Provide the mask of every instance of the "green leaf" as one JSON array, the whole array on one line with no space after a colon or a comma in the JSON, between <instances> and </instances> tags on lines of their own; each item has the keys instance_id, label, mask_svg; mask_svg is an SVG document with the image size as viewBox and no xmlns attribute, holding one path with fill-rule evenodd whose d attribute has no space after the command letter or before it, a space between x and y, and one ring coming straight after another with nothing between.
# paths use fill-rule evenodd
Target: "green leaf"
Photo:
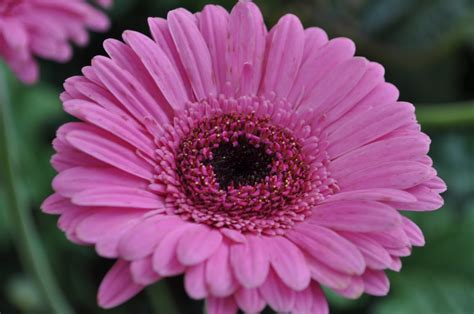
<instances>
[{"instance_id":1,"label":"green leaf","mask_svg":"<svg viewBox=\"0 0 474 314\"><path fill-rule=\"evenodd\" d=\"M448 276L441 273L421 272L407 274L407 273L400 274L397 283L402 282L402 286L390 297L379 303L375 308L374 314L414 314L418 313L422 314L426 313L435 314L471 314L474 307L474 284L461 277L455 276Z\"/></svg>"}]
</instances>

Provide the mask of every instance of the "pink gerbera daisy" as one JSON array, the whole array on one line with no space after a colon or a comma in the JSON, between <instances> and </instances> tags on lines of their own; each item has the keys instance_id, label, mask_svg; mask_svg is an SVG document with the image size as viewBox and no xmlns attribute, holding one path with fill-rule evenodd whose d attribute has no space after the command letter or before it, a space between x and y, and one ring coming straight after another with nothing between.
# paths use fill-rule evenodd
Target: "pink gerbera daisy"
<instances>
[{"instance_id":1,"label":"pink gerbera daisy","mask_svg":"<svg viewBox=\"0 0 474 314\"><path fill-rule=\"evenodd\" d=\"M60 62L68 61L71 57L72 51L69 41L72 41L78 45L85 45L88 41L87 29L98 31L105 31L109 25L108 18L84 0L0 0L0 58L5 61L21 81L30 84L37 81L39 72L35 56ZM101 0L102 5L109 5L111 1Z\"/></svg>"},{"instance_id":2,"label":"pink gerbera daisy","mask_svg":"<svg viewBox=\"0 0 474 314\"><path fill-rule=\"evenodd\" d=\"M99 287L98 302L104 308L115 307L131 298L145 287L165 277L184 274L184 284L190 298L207 300L208 313L261 312L267 305L279 312L306 313L328 313L328 306L320 285L348 298L358 298L363 292L381 297L389 291L389 282L384 270L401 270L400 257L410 255L412 247L424 245L423 235L417 226L396 209L425 211L439 208L444 203L439 193L445 190L445 184L437 176L428 154L430 139L421 132L411 104L398 101L399 93L394 86L385 82L383 66L355 56L354 42L344 38L330 40L320 28L304 29L297 16L286 15L267 33L260 10L252 2L240 1L229 14L223 7L210 5L195 16L182 8L170 12L167 19L149 18L152 39L137 32L125 31L123 41L107 40L104 45L109 57L98 56L83 71L84 75L67 79L62 97L65 110L83 122L68 123L60 128L54 141L56 152L51 162L59 174L53 182L55 193L43 203L44 212L61 215L59 225L73 242L94 245L99 255L118 260Z\"/></svg>"}]
</instances>

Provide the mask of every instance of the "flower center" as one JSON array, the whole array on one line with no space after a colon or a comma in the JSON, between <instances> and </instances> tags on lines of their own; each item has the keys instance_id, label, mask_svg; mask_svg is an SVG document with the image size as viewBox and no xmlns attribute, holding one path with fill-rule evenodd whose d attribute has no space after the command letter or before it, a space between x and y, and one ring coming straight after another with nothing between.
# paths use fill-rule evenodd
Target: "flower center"
<instances>
[{"instance_id":1,"label":"flower center","mask_svg":"<svg viewBox=\"0 0 474 314\"><path fill-rule=\"evenodd\" d=\"M240 136L234 144L229 142L221 142L217 148L212 149L213 158L205 161L205 165L210 164L213 170L220 188L227 190L229 186L235 187L246 186L246 185L253 186L265 179L271 173L271 164L275 155L268 154L266 145L262 145L258 147L252 145L246 137Z\"/></svg>"},{"instance_id":2,"label":"flower center","mask_svg":"<svg viewBox=\"0 0 474 314\"><path fill-rule=\"evenodd\" d=\"M278 105L277 109L271 101L257 97L245 97L234 99L219 97L192 104L175 119L173 124L165 127L165 133L157 137L156 161L156 178L149 188L164 197L167 211L184 219L216 228L227 228L246 233L273 235L283 234L294 225L310 215L315 205L337 190L335 183L330 177L327 170L327 156L318 136L311 133L311 128L302 118L287 110L284 103Z\"/></svg>"}]
</instances>

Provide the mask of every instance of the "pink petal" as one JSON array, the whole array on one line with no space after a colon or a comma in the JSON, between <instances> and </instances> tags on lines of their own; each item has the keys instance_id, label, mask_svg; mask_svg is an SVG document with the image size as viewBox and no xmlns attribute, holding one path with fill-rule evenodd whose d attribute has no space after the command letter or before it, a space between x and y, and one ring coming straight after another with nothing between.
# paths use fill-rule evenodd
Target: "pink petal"
<instances>
[{"instance_id":1,"label":"pink petal","mask_svg":"<svg viewBox=\"0 0 474 314\"><path fill-rule=\"evenodd\" d=\"M193 224L187 223L183 225L168 233L160 242L153 255L153 268L159 275L164 276L174 276L183 273L185 270L185 266L181 264L177 258L176 253L178 243L181 237L187 232L192 229Z\"/></svg>"},{"instance_id":2,"label":"pink petal","mask_svg":"<svg viewBox=\"0 0 474 314\"><path fill-rule=\"evenodd\" d=\"M332 106L325 108L324 117L322 128L333 123L346 114L371 93L380 83L384 82L384 78L385 70L381 65L370 61L366 71L361 78L350 92L346 94L342 100Z\"/></svg>"},{"instance_id":3,"label":"pink petal","mask_svg":"<svg viewBox=\"0 0 474 314\"><path fill-rule=\"evenodd\" d=\"M205 41L207 43L213 64L213 70L216 75L217 86L219 91L223 93L226 80L226 72L227 68L226 61L226 45L228 41L229 27L228 23L229 21L229 14L223 7L216 5L206 5L200 15L199 23L200 30ZM233 36L231 32L229 36Z\"/></svg>"},{"instance_id":4,"label":"pink petal","mask_svg":"<svg viewBox=\"0 0 474 314\"><path fill-rule=\"evenodd\" d=\"M176 47L169 29L167 20L163 18L148 18L148 22L151 32L152 36L154 40L163 50L169 59L179 71L182 80L186 88L186 94L189 99L194 99L193 92L187 74Z\"/></svg>"},{"instance_id":5,"label":"pink petal","mask_svg":"<svg viewBox=\"0 0 474 314\"><path fill-rule=\"evenodd\" d=\"M422 232L420 228L412 221L408 218L402 216L402 220L404 225L405 234L406 233L409 239L411 244L415 246L424 246L425 244L425 240Z\"/></svg>"},{"instance_id":6,"label":"pink petal","mask_svg":"<svg viewBox=\"0 0 474 314\"><path fill-rule=\"evenodd\" d=\"M170 116L173 114L173 110L156 84L137 54L132 49L132 48L120 41L112 39L107 39L104 43L104 48L115 63L121 68L135 77L146 90L156 103L159 103L165 113ZM97 103L101 104L103 103L99 102Z\"/></svg>"},{"instance_id":7,"label":"pink petal","mask_svg":"<svg viewBox=\"0 0 474 314\"><path fill-rule=\"evenodd\" d=\"M336 121L325 128L327 133L331 134L340 129L345 125L349 125L355 121L368 113L370 113L372 109L377 107L392 106L398 99L400 94L397 88L390 83L382 82L377 85L371 92L356 104L347 112Z\"/></svg>"},{"instance_id":8,"label":"pink petal","mask_svg":"<svg viewBox=\"0 0 474 314\"><path fill-rule=\"evenodd\" d=\"M427 154L429 147L429 140L422 136L405 136L377 141L357 149L336 159L331 162L329 168L333 176L337 178L346 176L356 171L371 167L375 164L391 161L411 160L414 161Z\"/></svg>"},{"instance_id":9,"label":"pink petal","mask_svg":"<svg viewBox=\"0 0 474 314\"><path fill-rule=\"evenodd\" d=\"M439 193L442 193L446 191L447 189L446 183L440 178L438 177L434 177L425 183L426 187L427 187Z\"/></svg>"},{"instance_id":10,"label":"pink petal","mask_svg":"<svg viewBox=\"0 0 474 314\"><path fill-rule=\"evenodd\" d=\"M368 267L375 269L385 269L391 266L392 260L390 255L385 248L376 241L368 236L363 234L357 233L344 232L341 235L350 241L355 244L362 254L365 260Z\"/></svg>"},{"instance_id":11,"label":"pink petal","mask_svg":"<svg viewBox=\"0 0 474 314\"><path fill-rule=\"evenodd\" d=\"M130 269L133 281L138 284L146 286L155 283L162 278L153 270L152 261L150 257L139 260L136 260L131 263Z\"/></svg>"},{"instance_id":12,"label":"pink petal","mask_svg":"<svg viewBox=\"0 0 474 314\"><path fill-rule=\"evenodd\" d=\"M307 100L315 85L327 76L328 72L335 68L339 64L353 57L355 50L355 45L350 39L344 38L337 38L330 41L319 49L316 49L310 52L302 64L294 82L294 86L288 98L288 99L296 108L300 105L302 100Z\"/></svg>"},{"instance_id":13,"label":"pink petal","mask_svg":"<svg viewBox=\"0 0 474 314\"><path fill-rule=\"evenodd\" d=\"M396 256L405 257L411 255L411 247L407 246L408 247L392 248L386 248L386 249L391 255Z\"/></svg>"},{"instance_id":14,"label":"pink petal","mask_svg":"<svg viewBox=\"0 0 474 314\"><path fill-rule=\"evenodd\" d=\"M71 168L78 167L103 167L107 165L100 161L72 147L68 144L61 143L57 137L53 142L54 148L59 152L51 157L51 163L56 171L61 172Z\"/></svg>"},{"instance_id":15,"label":"pink petal","mask_svg":"<svg viewBox=\"0 0 474 314\"><path fill-rule=\"evenodd\" d=\"M72 56L72 49L69 43L57 38L50 36L45 36L40 38L36 37L30 38L30 46L33 53L41 58L53 60L63 63L69 61Z\"/></svg>"},{"instance_id":16,"label":"pink petal","mask_svg":"<svg viewBox=\"0 0 474 314\"><path fill-rule=\"evenodd\" d=\"M288 14L282 17L277 24L271 31L267 39L267 55L264 74L262 80L261 93L265 95L270 95L274 91L280 98L286 98L290 92L299 70L302 61L304 49L305 35L303 27L300 21L296 16Z\"/></svg>"},{"instance_id":17,"label":"pink petal","mask_svg":"<svg viewBox=\"0 0 474 314\"><path fill-rule=\"evenodd\" d=\"M369 62L365 58L357 57L348 60L336 67L312 89L300 105L298 109L314 109L315 113L319 116L326 114L329 109L343 100L356 86L368 69Z\"/></svg>"},{"instance_id":18,"label":"pink petal","mask_svg":"<svg viewBox=\"0 0 474 314\"><path fill-rule=\"evenodd\" d=\"M145 181L137 177L133 176L114 168L77 167L60 172L54 179L52 185L55 190L63 196L70 197L84 190L96 188L104 188L108 186L112 186L145 189L147 185Z\"/></svg>"},{"instance_id":19,"label":"pink petal","mask_svg":"<svg viewBox=\"0 0 474 314\"><path fill-rule=\"evenodd\" d=\"M428 187L427 187L425 182L422 184L406 190L417 198L417 201L407 202L390 202L390 205L397 208L401 210L418 211L430 211L435 210L440 208L444 205L444 201L442 197L438 194L439 192Z\"/></svg>"},{"instance_id":20,"label":"pink petal","mask_svg":"<svg viewBox=\"0 0 474 314\"><path fill-rule=\"evenodd\" d=\"M313 304L311 313L320 314L329 314L329 306L326 298L324 293L320 287L320 286L313 282L310 288L313 295L312 297L313 299Z\"/></svg>"},{"instance_id":21,"label":"pink petal","mask_svg":"<svg viewBox=\"0 0 474 314\"><path fill-rule=\"evenodd\" d=\"M64 90L65 95L67 95L66 99L60 98L63 102L74 99L77 100L88 100L88 97L77 88L77 85L82 83L83 84L92 84L91 81L86 78L82 76L73 76L71 77L66 79L63 85L65 92Z\"/></svg>"},{"instance_id":22,"label":"pink petal","mask_svg":"<svg viewBox=\"0 0 474 314\"><path fill-rule=\"evenodd\" d=\"M152 117L159 123L167 123L169 120L165 113L148 92L130 73L125 71L114 62L107 58L98 56L93 59L92 64L96 74L100 80L105 86L128 111L135 117L137 121L142 122L145 117Z\"/></svg>"},{"instance_id":23,"label":"pink petal","mask_svg":"<svg viewBox=\"0 0 474 314\"><path fill-rule=\"evenodd\" d=\"M326 33L323 29L316 27L310 27L305 30L305 39L303 59L303 64L306 62L311 60L319 49L328 43L328 37Z\"/></svg>"},{"instance_id":24,"label":"pink petal","mask_svg":"<svg viewBox=\"0 0 474 314\"><path fill-rule=\"evenodd\" d=\"M58 226L61 230L65 232L68 239L75 243L80 244L87 244L77 238L76 232L76 228L83 220L96 212L95 208L76 206L70 208L61 215L58 221Z\"/></svg>"},{"instance_id":25,"label":"pink petal","mask_svg":"<svg viewBox=\"0 0 474 314\"><path fill-rule=\"evenodd\" d=\"M39 66L34 59L31 57L26 60L9 64L13 71L23 83L31 85L37 82L39 78Z\"/></svg>"},{"instance_id":26,"label":"pink petal","mask_svg":"<svg viewBox=\"0 0 474 314\"><path fill-rule=\"evenodd\" d=\"M101 130L90 127L90 130L74 131L67 134L67 139L70 144L79 150L104 162L136 176L146 179L152 179L151 166L138 156L131 150L122 143L112 137Z\"/></svg>"},{"instance_id":27,"label":"pink petal","mask_svg":"<svg viewBox=\"0 0 474 314\"><path fill-rule=\"evenodd\" d=\"M120 228L141 217L147 212L144 210L123 208L119 210L107 209L96 209L94 214L89 215L88 217L84 219L76 226L75 230L77 237L83 241L90 243L95 243L101 239L102 237L113 229Z\"/></svg>"},{"instance_id":28,"label":"pink petal","mask_svg":"<svg viewBox=\"0 0 474 314\"><path fill-rule=\"evenodd\" d=\"M396 228L382 231L367 233L367 235L380 244L386 248L401 248L405 247L410 246L410 242L405 232L401 225L400 228Z\"/></svg>"},{"instance_id":29,"label":"pink petal","mask_svg":"<svg viewBox=\"0 0 474 314\"><path fill-rule=\"evenodd\" d=\"M218 297L225 297L229 296L235 292L238 287L236 280L234 278L229 259L229 248L227 244L222 244L214 254L207 260L206 267L206 280L209 291L213 296Z\"/></svg>"},{"instance_id":30,"label":"pink petal","mask_svg":"<svg viewBox=\"0 0 474 314\"><path fill-rule=\"evenodd\" d=\"M378 202L370 201L341 201L337 202L332 202L316 206L311 216L306 222L311 224L328 227L332 229L359 232L368 232L385 230L393 228L401 224L401 216L396 210L389 206Z\"/></svg>"},{"instance_id":31,"label":"pink petal","mask_svg":"<svg viewBox=\"0 0 474 314\"><path fill-rule=\"evenodd\" d=\"M99 106L93 103L80 100L70 100L63 103L65 111L72 115L90 123L114 135L147 154L148 156L153 157L154 153L153 149L154 145L153 140L138 130L136 123L130 119L126 119Z\"/></svg>"},{"instance_id":32,"label":"pink petal","mask_svg":"<svg viewBox=\"0 0 474 314\"><path fill-rule=\"evenodd\" d=\"M97 4L98 3L102 6L108 8L111 6L112 6L112 0L97 0Z\"/></svg>"},{"instance_id":33,"label":"pink petal","mask_svg":"<svg viewBox=\"0 0 474 314\"><path fill-rule=\"evenodd\" d=\"M69 199L64 197L57 193L55 193L51 195L41 204L41 208L44 213L51 214L61 214L69 208L75 205L72 205Z\"/></svg>"},{"instance_id":34,"label":"pink petal","mask_svg":"<svg viewBox=\"0 0 474 314\"><path fill-rule=\"evenodd\" d=\"M235 299L239 308L246 313L259 313L263 311L266 305L265 301L261 297L258 289L254 288L250 289L246 288L240 288L235 294Z\"/></svg>"},{"instance_id":35,"label":"pink petal","mask_svg":"<svg viewBox=\"0 0 474 314\"><path fill-rule=\"evenodd\" d=\"M314 258L308 256L307 259L308 266L310 270L312 278L316 281L330 288L335 289L343 289L347 287L350 283L351 279L350 275L345 274L335 270L325 264Z\"/></svg>"},{"instance_id":36,"label":"pink petal","mask_svg":"<svg viewBox=\"0 0 474 314\"><path fill-rule=\"evenodd\" d=\"M338 178L338 183L342 191L343 190L352 190L376 188L408 189L424 182L436 175L435 171L432 168L420 163L411 161L399 161L397 162L388 162L374 165L363 170L352 173L345 177Z\"/></svg>"},{"instance_id":37,"label":"pink petal","mask_svg":"<svg viewBox=\"0 0 474 314\"><path fill-rule=\"evenodd\" d=\"M179 73L162 49L151 39L137 32L127 31L123 35L125 42L134 50L161 91L170 105L177 111L183 109L186 103L190 100L187 96L186 90Z\"/></svg>"},{"instance_id":38,"label":"pink petal","mask_svg":"<svg viewBox=\"0 0 474 314\"><path fill-rule=\"evenodd\" d=\"M125 233L131 228L141 221L139 219L135 219L121 225L117 225L109 229L100 236L97 240L95 248L98 254L103 257L110 258L116 258L119 256L118 249L119 243L124 233Z\"/></svg>"},{"instance_id":39,"label":"pink petal","mask_svg":"<svg viewBox=\"0 0 474 314\"><path fill-rule=\"evenodd\" d=\"M295 303L294 308L292 312L294 314L300 314L311 313L311 311L313 304L313 296L311 292L311 289L312 288L308 287L304 290L300 291L295 294Z\"/></svg>"},{"instance_id":40,"label":"pink petal","mask_svg":"<svg viewBox=\"0 0 474 314\"><path fill-rule=\"evenodd\" d=\"M354 276L353 278L352 276L351 282L348 287L342 290L333 290L337 293L347 298L352 299L356 299L360 297L363 294L364 290L364 282L362 278L358 276Z\"/></svg>"},{"instance_id":41,"label":"pink petal","mask_svg":"<svg viewBox=\"0 0 474 314\"><path fill-rule=\"evenodd\" d=\"M414 109L411 104L398 102L393 104L368 108L364 112L359 113L343 123L337 122L338 129L328 135L328 139L329 144L327 150L330 156L334 159L352 150L360 147L386 134L411 121L415 120Z\"/></svg>"},{"instance_id":42,"label":"pink petal","mask_svg":"<svg viewBox=\"0 0 474 314\"><path fill-rule=\"evenodd\" d=\"M133 260L140 259L152 254L159 243L169 233L182 225L182 220L179 218L174 216L162 215L157 214L157 215L150 216L143 219L132 228L131 228L125 233L120 241L118 250L121 257L127 260Z\"/></svg>"},{"instance_id":43,"label":"pink petal","mask_svg":"<svg viewBox=\"0 0 474 314\"><path fill-rule=\"evenodd\" d=\"M1 31L2 36L5 41L5 44L11 47L15 50L18 51L25 48L28 44L28 33L24 26L19 20L5 18L3 15L2 20L2 25L4 29L8 29L10 31Z\"/></svg>"},{"instance_id":44,"label":"pink petal","mask_svg":"<svg viewBox=\"0 0 474 314\"><path fill-rule=\"evenodd\" d=\"M84 190L74 195L71 200L73 204L84 206L97 206L120 207L128 207L150 209L164 209L164 205L162 200L157 195L141 189L124 187L117 187L112 186L108 187L103 187Z\"/></svg>"},{"instance_id":45,"label":"pink petal","mask_svg":"<svg viewBox=\"0 0 474 314\"><path fill-rule=\"evenodd\" d=\"M293 308L295 301L295 291L287 287L279 278L273 271L270 271L267 278L265 282L259 289L260 293L263 298L268 304L274 310L278 312L290 312Z\"/></svg>"},{"instance_id":46,"label":"pink petal","mask_svg":"<svg viewBox=\"0 0 474 314\"><path fill-rule=\"evenodd\" d=\"M327 134L331 134L341 129L341 126L353 124L355 121L360 120L361 116L368 115L368 112L374 108L381 107L377 110L384 110L380 108L387 107L393 107L400 95L400 93L394 85L385 82L378 85L365 97L354 106L350 111L346 113L340 118L337 121L326 127ZM392 133L394 131L389 131L385 136Z\"/></svg>"},{"instance_id":47,"label":"pink petal","mask_svg":"<svg viewBox=\"0 0 474 314\"><path fill-rule=\"evenodd\" d=\"M292 243L283 237L277 236L267 240L266 242L269 251L271 264L275 272L285 284L292 289L299 291L304 289L309 285L311 277L305 258L300 250Z\"/></svg>"},{"instance_id":48,"label":"pink petal","mask_svg":"<svg viewBox=\"0 0 474 314\"><path fill-rule=\"evenodd\" d=\"M89 6L85 6L84 9L84 14L86 18L86 23L92 30L99 31L104 31L108 29L110 25L110 23L106 15L100 11L96 10L93 8ZM104 1L108 1L106 0L101 0Z\"/></svg>"},{"instance_id":49,"label":"pink petal","mask_svg":"<svg viewBox=\"0 0 474 314\"><path fill-rule=\"evenodd\" d=\"M392 262L389 268L391 270L398 272L401 270L402 266L401 259L398 257L392 256Z\"/></svg>"},{"instance_id":50,"label":"pink petal","mask_svg":"<svg viewBox=\"0 0 474 314\"><path fill-rule=\"evenodd\" d=\"M329 310L327 302L324 294L318 284L312 282L310 286L304 290L300 292L296 293L295 301L295 305L292 314L305 314L309 313L320 314L328 314Z\"/></svg>"},{"instance_id":51,"label":"pink petal","mask_svg":"<svg viewBox=\"0 0 474 314\"><path fill-rule=\"evenodd\" d=\"M197 300L205 298L208 294L208 289L206 285L205 272L205 263L202 263L189 267L186 271L184 282L186 291L190 297Z\"/></svg>"},{"instance_id":52,"label":"pink petal","mask_svg":"<svg viewBox=\"0 0 474 314\"><path fill-rule=\"evenodd\" d=\"M366 293L371 295L378 296L384 296L388 294L390 287L390 283L388 278L384 271L380 270L375 270L367 269L365 273L364 273L362 277L364 284L364 289Z\"/></svg>"},{"instance_id":53,"label":"pink petal","mask_svg":"<svg viewBox=\"0 0 474 314\"><path fill-rule=\"evenodd\" d=\"M177 247L177 256L179 260L183 265L190 266L203 262L213 254L217 250L220 245L223 237L219 231L213 230L204 225L196 224L181 237Z\"/></svg>"},{"instance_id":54,"label":"pink petal","mask_svg":"<svg viewBox=\"0 0 474 314\"><path fill-rule=\"evenodd\" d=\"M238 308L233 298L231 297L223 298L209 297L206 301L206 306L207 314L235 314L238 312Z\"/></svg>"},{"instance_id":55,"label":"pink petal","mask_svg":"<svg viewBox=\"0 0 474 314\"><path fill-rule=\"evenodd\" d=\"M211 95L217 95L216 84L212 66L211 56L206 44L195 22L190 17L191 14L183 9L178 9L171 11L168 15L168 20L170 31L178 51L181 60L186 70L195 95L198 100L204 99Z\"/></svg>"},{"instance_id":56,"label":"pink petal","mask_svg":"<svg viewBox=\"0 0 474 314\"><path fill-rule=\"evenodd\" d=\"M253 2L238 2L233 8L230 17L229 26L229 38L224 41L228 43L225 53L227 63L226 70L227 78L230 82L234 91L238 94L247 96L256 94L259 87L262 75L267 31L259 8ZM250 68L252 73L250 77L244 75L246 65Z\"/></svg>"},{"instance_id":57,"label":"pink petal","mask_svg":"<svg viewBox=\"0 0 474 314\"><path fill-rule=\"evenodd\" d=\"M323 262L329 266L344 273L353 275L362 274L365 268L365 262L361 253L354 245L334 232L326 228L314 225L303 224L296 225L294 229L287 233L287 237L293 241L298 246L302 249L309 255L318 260L324 258Z\"/></svg>"},{"instance_id":58,"label":"pink petal","mask_svg":"<svg viewBox=\"0 0 474 314\"><path fill-rule=\"evenodd\" d=\"M57 137L53 141L53 147L58 153L52 157L51 163L59 173L60 172L77 166L92 167L102 167L107 166L103 162L73 147L66 139L67 134L72 131L77 131L90 130L89 126L85 125L84 123L72 122L73 123L68 123L59 128L57 132Z\"/></svg>"},{"instance_id":59,"label":"pink petal","mask_svg":"<svg viewBox=\"0 0 474 314\"><path fill-rule=\"evenodd\" d=\"M105 86L99 78L96 73L96 69L93 68L95 67L90 66L86 66L81 69L82 74L89 80L97 85L98 87L105 88Z\"/></svg>"},{"instance_id":60,"label":"pink petal","mask_svg":"<svg viewBox=\"0 0 474 314\"><path fill-rule=\"evenodd\" d=\"M260 286L266 279L269 269L269 257L265 249L265 245L259 236L247 236L247 242L239 244L231 245L230 252L230 261L236 278L245 288L254 288Z\"/></svg>"},{"instance_id":61,"label":"pink petal","mask_svg":"<svg viewBox=\"0 0 474 314\"><path fill-rule=\"evenodd\" d=\"M225 228L221 228L220 231L227 239L232 241L236 243L245 243L247 240L245 236L240 232L230 229Z\"/></svg>"},{"instance_id":62,"label":"pink petal","mask_svg":"<svg viewBox=\"0 0 474 314\"><path fill-rule=\"evenodd\" d=\"M87 100L93 103L98 104L105 109L110 112L120 116L128 121L128 123L135 125L137 129L142 129L142 128L137 119L136 119L128 112L124 106L120 104L118 100L107 90L103 87L94 82L87 81L85 82L75 82L74 86L83 96L74 97L73 99L81 98L87 96Z\"/></svg>"},{"instance_id":63,"label":"pink petal","mask_svg":"<svg viewBox=\"0 0 474 314\"><path fill-rule=\"evenodd\" d=\"M336 194L332 195L322 202L328 203L336 201L352 201L356 200L365 201L371 201L394 202L412 202L416 201L415 196L405 191L395 189L379 188L371 188L373 189L368 189L348 191L343 191Z\"/></svg>"},{"instance_id":64,"label":"pink petal","mask_svg":"<svg viewBox=\"0 0 474 314\"><path fill-rule=\"evenodd\" d=\"M98 299L99 306L105 309L109 309L119 305L127 301L140 292L144 287L133 282L129 268L129 263L121 260L118 260L105 276L99 288Z\"/></svg>"}]
</instances>

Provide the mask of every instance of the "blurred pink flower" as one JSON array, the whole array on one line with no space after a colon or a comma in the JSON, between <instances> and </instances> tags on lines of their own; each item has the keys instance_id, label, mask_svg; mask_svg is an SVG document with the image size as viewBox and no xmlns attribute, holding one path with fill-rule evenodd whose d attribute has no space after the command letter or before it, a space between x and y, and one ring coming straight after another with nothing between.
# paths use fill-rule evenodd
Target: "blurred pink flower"
<instances>
[{"instance_id":1,"label":"blurred pink flower","mask_svg":"<svg viewBox=\"0 0 474 314\"><path fill-rule=\"evenodd\" d=\"M347 298L357 298L363 293L379 296L388 294L389 282L384 270L401 270L400 257L410 255L413 246L423 246L424 240L421 230L397 210L428 211L442 207L443 201L439 194L446 189L427 155L430 139L421 132L411 104L398 101L398 89L384 81L384 67L356 56L353 42L346 38L328 39L326 33L318 28L304 29L297 16L285 15L268 33L258 7L250 1L240 1L230 13L218 6L210 5L195 16L182 8L170 12L167 19L149 18L152 39L136 32L128 31L123 34L123 42L108 39L104 45L109 57L98 56L83 71L83 75L67 79L62 97L65 110L83 122L67 123L59 129L53 144L56 151L51 163L59 173L53 183L55 193L43 203L45 213L60 214L59 227L76 243L94 245L99 255L118 260L99 287L98 301L101 307L110 308L127 301L147 286L165 277L184 274L184 285L191 298L207 300L208 313L261 312L266 305L279 312L306 313L328 313L328 306L320 284Z\"/></svg>"},{"instance_id":2,"label":"blurred pink flower","mask_svg":"<svg viewBox=\"0 0 474 314\"><path fill-rule=\"evenodd\" d=\"M72 57L72 50L69 41L81 46L86 45L88 41L87 29L98 31L105 31L109 26L109 22L106 16L84 0L0 0L0 58L5 61L21 81L31 84L37 81L39 74L38 65L34 57L39 57L60 62L67 62ZM110 1L100 1L103 5L110 4Z\"/></svg>"},{"instance_id":3,"label":"blurred pink flower","mask_svg":"<svg viewBox=\"0 0 474 314\"><path fill-rule=\"evenodd\" d=\"M102 6L107 8L111 6L112 6L113 1L111 0L96 0L97 3Z\"/></svg>"}]
</instances>

